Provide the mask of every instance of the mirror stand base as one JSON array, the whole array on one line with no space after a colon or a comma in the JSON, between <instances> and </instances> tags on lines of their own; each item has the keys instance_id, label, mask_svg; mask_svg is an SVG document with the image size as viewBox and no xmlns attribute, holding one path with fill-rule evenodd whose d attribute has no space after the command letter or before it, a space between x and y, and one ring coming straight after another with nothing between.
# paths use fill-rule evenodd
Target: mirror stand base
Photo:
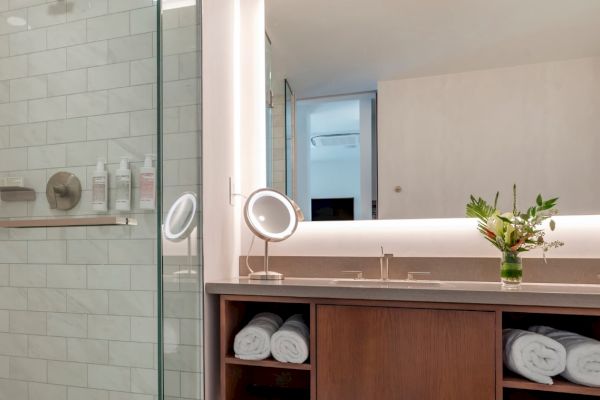
<instances>
[{"instance_id":1,"label":"mirror stand base","mask_svg":"<svg viewBox=\"0 0 600 400\"><path fill-rule=\"evenodd\" d=\"M282 280L284 279L284 275L280 273L272 271L258 271L256 272L250 273L248 276L250 280Z\"/></svg>"}]
</instances>

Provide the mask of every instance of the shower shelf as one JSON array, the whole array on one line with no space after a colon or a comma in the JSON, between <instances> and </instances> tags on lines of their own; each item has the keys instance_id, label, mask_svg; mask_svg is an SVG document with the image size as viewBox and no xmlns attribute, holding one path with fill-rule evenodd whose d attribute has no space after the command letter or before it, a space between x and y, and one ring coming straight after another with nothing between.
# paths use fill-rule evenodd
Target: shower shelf
<instances>
[{"instance_id":1,"label":"shower shelf","mask_svg":"<svg viewBox=\"0 0 600 400\"><path fill-rule=\"evenodd\" d=\"M133 226L137 225L137 220L133 218L121 216L98 216L96 217L59 218L37 219L5 220L0 220L0 228L34 228L57 227L68 227L91 226L108 226L129 225Z\"/></svg>"}]
</instances>

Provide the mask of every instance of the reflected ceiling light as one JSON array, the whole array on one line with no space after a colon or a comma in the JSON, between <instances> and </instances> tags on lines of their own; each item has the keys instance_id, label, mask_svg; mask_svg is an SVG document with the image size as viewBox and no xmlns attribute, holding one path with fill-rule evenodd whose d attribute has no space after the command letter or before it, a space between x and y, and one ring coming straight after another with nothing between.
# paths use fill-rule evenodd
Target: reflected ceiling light
<instances>
[{"instance_id":1,"label":"reflected ceiling light","mask_svg":"<svg viewBox=\"0 0 600 400\"><path fill-rule=\"evenodd\" d=\"M24 19L20 17L13 16L9 16L6 20L9 25L18 27L23 26L25 26L27 23L28 22Z\"/></svg>"},{"instance_id":2,"label":"reflected ceiling light","mask_svg":"<svg viewBox=\"0 0 600 400\"><path fill-rule=\"evenodd\" d=\"M196 0L162 0L161 7L162 10L168 10L186 7L195 6L197 2ZM153 1L157 2L157 0Z\"/></svg>"}]
</instances>

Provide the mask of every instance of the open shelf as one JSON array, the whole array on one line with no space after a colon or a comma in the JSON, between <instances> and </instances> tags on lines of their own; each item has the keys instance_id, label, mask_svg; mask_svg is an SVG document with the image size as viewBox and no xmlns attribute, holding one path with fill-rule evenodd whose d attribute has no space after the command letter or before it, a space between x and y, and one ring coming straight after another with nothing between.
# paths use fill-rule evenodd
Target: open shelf
<instances>
[{"instance_id":1,"label":"open shelf","mask_svg":"<svg viewBox=\"0 0 600 400\"><path fill-rule=\"evenodd\" d=\"M600 388L589 387L575 384L558 377L553 378L555 384L551 385L539 384L514 375L509 375L504 377L503 384L504 388L528 390L557 393L564 393L577 395L594 396L600 397Z\"/></svg>"},{"instance_id":2,"label":"open shelf","mask_svg":"<svg viewBox=\"0 0 600 400\"><path fill-rule=\"evenodd\" d=\"M282 363L271 358L264 360L244 360L236 358L233 356L226 356L225 359L225 364L236 365L240 365L260 367L273 368L293 370L300 370L311 371L311 365L306 363L301 364L287 363Z\"/></svg>"},{"instance_id":3,"label":"open shelf","mask_svg":"<svg viewBox=\"0 0 600 400\"><path fill-rule=\"evenodd\" d=\"M137 219L123 216L92 216L90 217L73 217L57 218L35 219L7 220L0 220L0 228L35 228L58 227L98 226L137 225Z\"/></svg>"}]
</instances>

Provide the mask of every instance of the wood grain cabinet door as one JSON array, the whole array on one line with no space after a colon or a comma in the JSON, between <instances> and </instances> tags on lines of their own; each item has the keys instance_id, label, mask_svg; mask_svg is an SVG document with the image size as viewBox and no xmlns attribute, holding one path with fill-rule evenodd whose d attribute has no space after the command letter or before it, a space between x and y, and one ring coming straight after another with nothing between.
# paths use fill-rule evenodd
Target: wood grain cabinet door
<instances>
[{"instance_id":1,"label":"wood grain cabinet door","mask_svg":"<svg viewBox=\"0 0 600 400\"><path fill-rule=\"evenodd\" d=\"M324 306L317 306L317 400L491 400L495 398L495 318L492 312L349 306Z\"/></svg>"}]
</instances>

